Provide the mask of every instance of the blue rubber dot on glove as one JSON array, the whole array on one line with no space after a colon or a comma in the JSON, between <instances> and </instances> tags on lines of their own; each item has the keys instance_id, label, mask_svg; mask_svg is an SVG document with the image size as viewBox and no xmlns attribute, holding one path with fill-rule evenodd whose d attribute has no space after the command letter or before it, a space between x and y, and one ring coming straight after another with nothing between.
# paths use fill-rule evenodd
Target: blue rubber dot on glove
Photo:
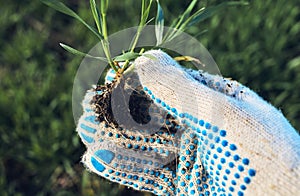
<instances>
[{"instance_id":1,"label":"blue rubber dot on glove","mask_svg":"<svg viewBox=\"0 0 300 196\"><path fill-rule=\"evenodd\" d=\"M114 159L115 155L116 154L108 150L101 150L103 149L96 151L95 154L96 156L105 162L105 163L110 164L113 159Z\"/></svg>"},{"instance_id":2,"label":"blue rubber dot on glove","mask_svg":"<svg viewBox=\"0 0 300 196\"><path fill-rule=\"evenodd\" d=\"M90 133L95 133L97 130L84 124L80 124L80 127L86 131Z\"/></svg>"},{"instance_id":3,"label":"blue rubber dot on glove","mask_svg":"<svg viewBox=\"0 0 300 196\"><path fill-rule=\"evenodd\" d=\"M88 116L84 118L85 121L98 125L101 123L98 121L96 121L96 116L92 115L90 116Z\"/></svg>"},{"instance_id":4,"label":"blue rubber dot on glove","mask_svg":"<svg viewBox=\"0 0 300 196\"><path fill-rule=\"evenodd\" d=\"M80 137L88 143L94 143L94 139L92 137L88 136L87 135L83 133L79 133Z\"/></svg>"},{"instance_id":5,"label":"blue rubber dot on glove","mask_svg":"<svg viewBox=\"0 0 300 196\"><path fill-rule=\"evenodd\" d=\"M93 157L91 157L91 162L93 166L97 171L102 172L106 169L104 166Z\"/></svg>"}]
</instances>

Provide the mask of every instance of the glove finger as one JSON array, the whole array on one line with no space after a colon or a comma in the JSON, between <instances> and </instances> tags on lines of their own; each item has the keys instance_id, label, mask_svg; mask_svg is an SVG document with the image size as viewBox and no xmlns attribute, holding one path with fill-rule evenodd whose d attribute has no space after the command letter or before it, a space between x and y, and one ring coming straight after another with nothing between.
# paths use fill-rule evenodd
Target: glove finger
<instances>
[{"instance_id":1,"label":"glove finger","mask_svg":"<svg viewBox=\"0 0 300 196\"><path fill-rule=\"evenodd\" d=\"M107 93L104 87L97 87L88 91L83 102L84 113L80 119L78 124L77 131L83 142L87 147L87 151L82 160L88 169L109 180L123 184L139 190L150 191L156 194L167 194L174 195L175 188L173 180L176 169L173 164L168 164L176 159L178 148L174 143L175 139L175 135L171 133L177 121L167 116L164 120L164 126L155 133L150 133L133 130L124 129L120 126L113 125L113 122L107 122L108 117L103 117L99 118L98 107L97 105L99 100L107 95Z\"/></svg>"}]
</instances>

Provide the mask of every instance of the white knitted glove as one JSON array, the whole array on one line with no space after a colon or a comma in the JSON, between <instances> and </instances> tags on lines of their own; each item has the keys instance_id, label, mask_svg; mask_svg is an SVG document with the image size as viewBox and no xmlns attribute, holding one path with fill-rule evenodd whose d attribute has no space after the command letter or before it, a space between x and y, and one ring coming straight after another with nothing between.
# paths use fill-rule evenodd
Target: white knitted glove
<instances>
[{"instance_id":1,"label":"white knitted glove","mask_svg":"<svg viewBox=\"0 0 300 196\"><path fill-rule=\"evenodd\" d=\"M134 71L137 75L143 90L153 102L155 111L151 117L164 112L168 112L164 126L159 132L151 131L144 133L137 132L138 128L122 127L124 122L117 123L105 118L99 118L99 102L95 101L100 96L105 97L111 93L99 89L88 91L83 104L85 111L79 122L77 130L88 149L83 160L88 169L110 180L144 191L149 191L158 195L300 195L300 136L278 110L263 100L251 90L234 81L196 71L181 68L170 56L159 50L153 50L145 53L145 55L136 59L134 63ZM123 82L110 84L114 88Z\"/></svg>"}]
</instances>

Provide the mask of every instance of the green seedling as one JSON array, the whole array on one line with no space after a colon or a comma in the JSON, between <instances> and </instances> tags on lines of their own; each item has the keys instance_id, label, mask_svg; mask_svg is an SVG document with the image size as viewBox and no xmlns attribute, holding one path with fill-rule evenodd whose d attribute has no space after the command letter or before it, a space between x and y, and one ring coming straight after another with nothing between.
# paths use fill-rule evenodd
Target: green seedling
<instances>
[{"instance_id":1,"label":"green seedling","mask_svg":"<svg viewBox=\"0 0 300 196\"><path fill-rule=\"evenodd\" d=\"M106 17L109 4L109 0L100 0L100 5L99 7L95 0L90 0L90 7L95 24L96 27L91 26L71 9L61 2L57 0L40 0L45 4L61 12L74 18L80 22L92 32L99 40L101 42L105 57L96 57L77 50L72 47L62 43L60 43L61 47L62 47L69 52L76 55L83 56L100 60L107 62L111 68L115 70L118 75L123 74L125 70L129 67L131 61L142 55L145 50L143 47L138 54L135 50L142 31L146 25L150 23L153 19L149 19L149 15L154 0L141 0L141 7L140 20L136 34L133 39L130 46L127 51L116 57L112 57L110 51L110 47L108 39L107 22ZM164 35L164 27L165 21L163 8L160 4L159 0L156 0L157 10L155 21L155 34L157 42L156 46L152 46L157 48L164 43L171 41L185 31L190 27L212 16L228 6L247 5L246 2L235 1L225 2L218 5L209 7L207 8L203 7L193 12L200 0L192 0L184 12L176 19L172 22L169 30ZM192 61L203 65L200 60L187 56L183 56L183 57L175 59L181 61ZM123 67L119 66L119 62L124 62Z\"/></svg>"}]
</instances>

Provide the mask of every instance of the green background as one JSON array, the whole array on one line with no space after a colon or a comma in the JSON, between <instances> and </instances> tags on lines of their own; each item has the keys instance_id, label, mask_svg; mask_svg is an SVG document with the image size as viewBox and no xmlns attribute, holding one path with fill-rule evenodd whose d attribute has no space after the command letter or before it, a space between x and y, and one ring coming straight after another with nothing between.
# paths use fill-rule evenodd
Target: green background
<instances>
[{"instance_id":1,"label":"green background","mask_svg":"<svg viewBox=\"0 0 300 196\"><path fill-rule=\"evenodd\" d=\"M69 54L59 47L58 43L63 42L76 47L82 51L87 51L97 43L97 38L75 20L55 11L36 0L14 0L8 1L0 0L0 139L0 195L123 195L146 195L104 180L99 177L84 170L80 158L85 150L76 134L71 105L73 80L82 58ZM300 18L299 0L253 0L248 7L232 7L224 10L212 18L191 28L189 32L193 35L206 29L209 30L197 38L208 48L217 63L223 75L237 80L251 88L264 98L280 109L296 129L300 130ZM111 0L108 17L109 32L113 33L138 24L140 3L136 0ZM170 25L170 21L183 11L190 1L174 0L162 0L161 4L165 11L166 25ZM64 2L92 25L92 17L89 7L88 1L69 0ZM208 1L212 6L223 1ZM156 10L154 6L150 15L155 15Z\"/></svg>"}]
</instances>

